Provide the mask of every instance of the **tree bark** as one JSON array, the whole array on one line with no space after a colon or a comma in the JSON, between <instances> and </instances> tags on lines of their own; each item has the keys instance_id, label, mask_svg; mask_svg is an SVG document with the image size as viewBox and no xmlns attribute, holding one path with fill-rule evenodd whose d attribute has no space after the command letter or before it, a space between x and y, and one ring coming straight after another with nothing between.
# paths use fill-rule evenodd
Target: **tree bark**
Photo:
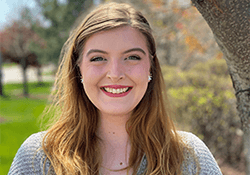
<instances>
[{"instance_id":1,"label":"tree bark","mask_svg":"<svg viewBox=\"0 0 250 175\"><path fill-rule=\"evenodd\" d=\"M27 58L25 57L23 57L21 61L22 70L23 76L23 94L26 98L27 97L29 96L28 87L27 71L27 66L28 68L27 62Z\"/></svg>"},{"instance_id":2,"label":"tree bark","mask_svg":"<svg viewBox=\"0 0 250 175\"><path fill-rule=\"evenodd\" d=\"M38 84L41 85L43 84L42 74L41 67L38 66L37 69L37 74Z\"/></svg>"},{"instance_id":3,"label":"tree bark","mask_svg":"<svg viewBox=\"0 0 250 175\"><path fill-rule=\"evenodd\" d=\"M244 131L244 150L246 161L246 174L250 175L250 0L191 0L194 5L202 15L210 27L212 31L217 42L224 54L224 57L227 63L229 71L235 91L235 93L237 100L237 109L242 122L242 126Z\"/></svg>"}]
</instances>

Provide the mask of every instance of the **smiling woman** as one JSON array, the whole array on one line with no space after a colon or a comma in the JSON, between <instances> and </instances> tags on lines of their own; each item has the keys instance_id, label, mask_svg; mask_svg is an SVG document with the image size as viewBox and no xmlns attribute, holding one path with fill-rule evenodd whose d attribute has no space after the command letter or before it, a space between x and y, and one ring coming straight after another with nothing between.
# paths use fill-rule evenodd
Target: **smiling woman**
<instances>
[{"instance_id":1,"label":"smiling woman","mask_svg":"<svg viewBox=\"0 0 250 175\"><path fill-rule=\"evenodd\" d=\"M39 174L92 175L103 174L107 175L140 174L154 175L199 174L221 174L220 170L212 155L204 143L191 133L176 131L174 124L166 109L165 98L165 87L160 67L156 53L155 43L149 23L141 13L128 4L109 3L101 5L90 13L72 33L64 47L61 64L57 73L56 92L53 104L49 110L57 111L54 116L55 123L46 131L35 134L28 138L20 148L12 164L9 174Z\"/></svg>"},{"instance_id":2,"label":"smiling woman","mask_svg":"<svg viewBox=\"0 0 250 175\"><path fill-rule=\"evenodd\" d=\"M100 121L104 118L108 118L110 116L116 115L128 120L130 116L130 112L138 105L145 93L148 86L148 76L150 76L150 57L145 36L136 29L129 26L124 26L118 28L94 34L86 41L79 65L80 71L83 78L84 89L86 94L92 103L99 109Z\"/></svg>"}]
</instances>

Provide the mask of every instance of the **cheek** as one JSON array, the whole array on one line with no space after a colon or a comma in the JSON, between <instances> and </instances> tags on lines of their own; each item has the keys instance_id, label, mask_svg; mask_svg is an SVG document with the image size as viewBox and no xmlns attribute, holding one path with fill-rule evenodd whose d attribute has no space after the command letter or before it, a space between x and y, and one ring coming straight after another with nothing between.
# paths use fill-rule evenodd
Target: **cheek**
<instances>
[{"instance_id":1,"label":"cheek","mask_svg":"<svg viewBox=\"0 0 250 175\"><path fill-rule=\"evenodd\" d=\"M84 83L92 83L90 84L94 83L95 80L100 78L102 74L102 69L101 69L97 67L89 66L90 67L86 66L82 66L81 69L81 73L84 79Z\"/></svg>"},{"instance_id":2,"label":"cheek","mask_svg":"<svg viewBox=\"0 0 250 175\"><path fill-rule=\"evenodd\" d=\"M138 79L139 82L143 82L148 80L148 76L150 73L150 65L148 64L141 64L143 65L136 66L132 68L130 68L127 70L128 74L129 74L135 78Z\"/></svg>"},{"instance_id":3,"label":"cheek","mask_svg":"<svg viewBox=\"0 0 250 175\"><path fill-rule=\"evenodd\" d=\"M94 104L95 100L96 99L99 92L98 86L97 86L100 81L102 77L101 74L102 76L100 69L90 68L86 68L82 73L84 81L83 88L84 86L84 90L90 101Z\"/></svg>"}]
</instances>

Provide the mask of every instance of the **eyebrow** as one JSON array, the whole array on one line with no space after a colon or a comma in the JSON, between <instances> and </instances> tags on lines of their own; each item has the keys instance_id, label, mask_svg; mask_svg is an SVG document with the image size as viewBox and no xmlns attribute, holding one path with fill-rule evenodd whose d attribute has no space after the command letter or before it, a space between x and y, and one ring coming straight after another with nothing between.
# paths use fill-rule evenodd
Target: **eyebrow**
<instances>
[{"instance_id":1,"label":"eyebrow","mask_svg":"<svg viewBox=\"0 0 250 175\"><path fill-rule=\"evenodd\" d=\"M107 52L97 49L92 49L87 52L87 56L92 53L96 53L95 52L107 54Z\"/></svg>"},{"instance_id":2,"label":"eyebrow","mask_svg":"<svg viewBox=\"0 0 250 175\"><path fill-rule=\"evenodd\" d=\"M146 55L145 51L143 49L139 48L133 48L128 50L122 53L125 53L123 54L135 51L137 51L141 52L145 55Z\"/></svg>"},{"instance_id":3,"label":"eyebrow","mask_svg":"<svg viewBox=\"0 0 250 175\"><path fill-rule=\"evenodd\" d=\"M135 51L138 51L144 54L145 55L146 55L145 51L143 49L139 48L133 48L128 50L127 50L124 52L122 53L124 54ZM109 54L107 52L102 50L96 49L92 49L87 52L87 56L92 53L99 52L97 53Z\"/></svg>"}]
</instances>

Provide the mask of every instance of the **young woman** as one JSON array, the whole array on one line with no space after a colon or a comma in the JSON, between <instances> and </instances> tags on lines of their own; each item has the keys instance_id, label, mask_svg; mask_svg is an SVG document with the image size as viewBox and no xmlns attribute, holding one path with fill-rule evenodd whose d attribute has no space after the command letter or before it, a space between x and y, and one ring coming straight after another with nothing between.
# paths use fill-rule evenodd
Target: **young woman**
<instances>
[{"instance_id":1,"label":"young woman","mask_svg":"<svg viewBox=\"0 0 250 175\"><path fill-rule=\"evenodd\" d=\"M100 6L91 12L72 33L64 47L62 61L57 74L55 99L50 111L55 111L56 122L45 132L40 132L29 137L22 145L18 151L8 174L27 174L104 175L143 174L154 175L197 174L222 174L214 158L203 142L191 133L176 131L173 123L166 110L164 92L165 88L160 67L156 53L155 43L149 24L142 14L127 4L108 3Z\"/></svg>"}]
</instances>

